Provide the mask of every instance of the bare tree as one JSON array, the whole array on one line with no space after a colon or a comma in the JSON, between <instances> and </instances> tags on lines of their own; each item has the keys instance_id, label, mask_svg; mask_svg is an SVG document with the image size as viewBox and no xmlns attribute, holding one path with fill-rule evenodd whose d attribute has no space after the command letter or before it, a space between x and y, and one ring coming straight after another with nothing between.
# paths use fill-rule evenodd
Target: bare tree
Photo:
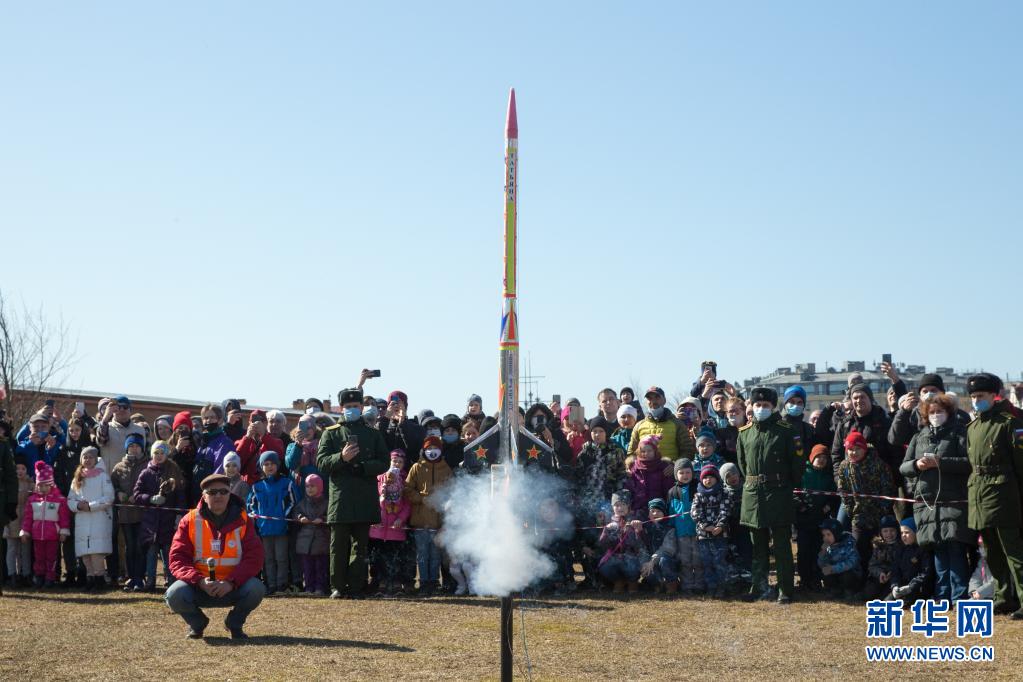
<instances>
[{"instance_id":1,"label":"bare tree","mask_svg":"<svg viewBox=\"0 0 1023 682\"><path fill-rule=\"evenodd\" d=\"M0 290L0 385L3 395L0 401L8 419L17 427L38 408L51 389L64 385L77 361L77 339L72 337L70 326L60 313L55 321L47 317L41 306L33 310L23 303L19 308L9 304Z\"/></svg>"}]
</instances>

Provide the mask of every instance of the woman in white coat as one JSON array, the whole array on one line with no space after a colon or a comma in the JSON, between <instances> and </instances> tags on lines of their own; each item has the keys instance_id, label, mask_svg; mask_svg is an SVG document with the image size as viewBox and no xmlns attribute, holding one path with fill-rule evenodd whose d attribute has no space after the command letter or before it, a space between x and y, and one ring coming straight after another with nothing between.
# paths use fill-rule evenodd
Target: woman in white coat
<instances>
[{"instance_id":1,"label":"woman in white coat","mask_svg":"<svg viewBox=\"0 0 1023 682\"><path fill-rule=\"evenodd\" d=\"M75 473L69 490L68 504L75 517L75 552L85 565L87 577L85 591L101 590L105 585L104 577L106 556L112 552L112 534L114 491L111 480L102 463L98 461L99 450L94 447L86 447L81 451L80 464Z\"/></svg>"}]
</instances>

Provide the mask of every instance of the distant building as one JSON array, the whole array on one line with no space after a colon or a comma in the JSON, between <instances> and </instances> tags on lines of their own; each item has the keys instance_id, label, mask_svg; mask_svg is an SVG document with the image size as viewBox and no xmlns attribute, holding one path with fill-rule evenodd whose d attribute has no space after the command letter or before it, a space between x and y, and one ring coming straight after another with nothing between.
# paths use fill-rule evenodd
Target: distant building
<instances>
[{"instance_id":1,"label":"distant building","mask_svg":"<svg viewBox=\"0 0 1023 682\"><path fill-rule=\"evenodd\" d=\"M807 392L807 411L818 409L823 406L843 399L848 386L848 378L858 372L872 391L877 402L885 407L885 396L892 383L881 373L879 365L867 370L865 361L845 361L839 369L828 367L819 372L815 363L798 364L793 367L781 367L764 377L753 377L743 381L743 392L748 394L750 388L760 385L769 386L777 390L780 398L786 389L795 385L801 385ZM932 371L942 377L946 390L956 393L961 398L966 395L966 380L975 370L959 373L950 367L937 367ZM896 363L896 369L909 390L917 389L920 378L929 371L925 366Z\"/></svg>"}]
</instances>

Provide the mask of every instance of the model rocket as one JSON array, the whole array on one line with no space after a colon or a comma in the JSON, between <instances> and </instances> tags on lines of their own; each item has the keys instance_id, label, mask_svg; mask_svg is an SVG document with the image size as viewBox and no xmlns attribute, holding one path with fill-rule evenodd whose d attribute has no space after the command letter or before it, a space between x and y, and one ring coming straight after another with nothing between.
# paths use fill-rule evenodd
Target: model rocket
<instances>
[{"instance_id":1,"label":"model rocket","mask_svg":"<svg viewBox=\"0 0 1023 682\"><path fill-rule=\"evenodd\" d=\"M515 90L510 89L505 129L504 238L502 304L502 314L499 344L500 368L498 423L464 448L467 457L487 457L488 461L524 464L528 459L519 458L519 434L530 444L529 457L535 458L539 448L549 453L551 448L520 424L518 408L518 383L519 329L517 313L517 218L518 132ZM497 456L493 457L486 447L495 433L499 435Z\"/></svg>"}]
</instances>

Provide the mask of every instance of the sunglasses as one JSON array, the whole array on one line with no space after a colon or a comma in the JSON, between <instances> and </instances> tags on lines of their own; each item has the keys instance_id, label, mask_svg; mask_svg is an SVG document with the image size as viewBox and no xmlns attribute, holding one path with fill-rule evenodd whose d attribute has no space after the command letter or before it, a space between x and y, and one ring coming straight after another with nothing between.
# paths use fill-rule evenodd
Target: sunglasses
<instances>
[{"instance_id":1,"label":"sunglasses","mask_svg":"<svg viewBox=\"0 0 1023 682\"><path fill-rule=\"evenodd\" d=\"M209 489L204 491L204 493L210 496L225 496L231 493L228 489Z\"/></svg>"}]
</instances>

